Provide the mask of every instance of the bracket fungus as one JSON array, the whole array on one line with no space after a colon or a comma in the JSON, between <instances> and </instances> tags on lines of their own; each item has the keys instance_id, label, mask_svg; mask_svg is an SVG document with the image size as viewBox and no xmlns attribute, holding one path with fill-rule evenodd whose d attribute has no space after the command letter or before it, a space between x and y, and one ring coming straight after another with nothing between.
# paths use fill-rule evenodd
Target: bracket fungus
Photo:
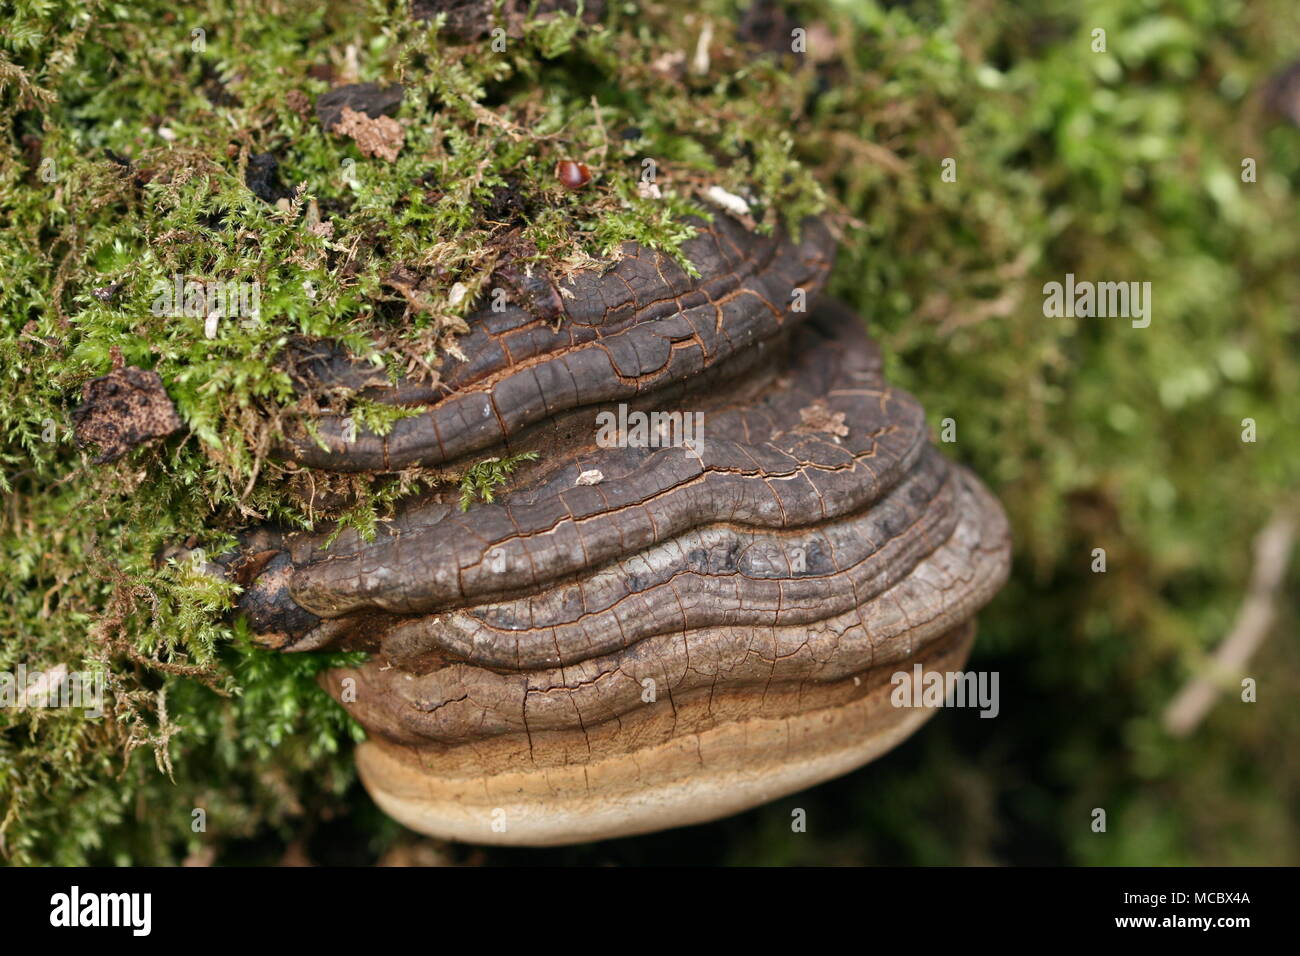
<instances>
[{"instance_id":1,"label":"bracket fungus","mask_svg":"<svg viewBox=\"0 0 1300 956\"><path fill-rule=\"evenodd\" d=\"M361 777L381 808L426 834L474 842L540 845L594 840L711 820L790 793L861 766L908 736L931 712L890 705L891 675L903 669L957 670L972 646L975 612L1000 588L1009 567L1009 533L1000 506L972 475L932 447L920 404L883 381L879 352L853 313L816 297L829 271L834 243L822 223L807 221L799 239L758 236L720 215L683 249L701 274L694 278L667 256L633 245L604 273L582 273L546 291L562 314L540 317L532 302L473 313L437 388L385 378L326 344L298 350L293 371L301 389L340 389L417 410L385 435L347 434L340 416L327 414L287 438L281 454L316 468L352 472L464 467L486 457L538 452L513 473L495 501L460 510L453 496L428 494L407 503L371 543L347 529L335 536L262 530L248 535L235 569L247 586L240 600L262 642L289 651L342 648L371 651L365 664L329 671L323 682L368 731L357 755Z\"/></svg>"}]
</instances>

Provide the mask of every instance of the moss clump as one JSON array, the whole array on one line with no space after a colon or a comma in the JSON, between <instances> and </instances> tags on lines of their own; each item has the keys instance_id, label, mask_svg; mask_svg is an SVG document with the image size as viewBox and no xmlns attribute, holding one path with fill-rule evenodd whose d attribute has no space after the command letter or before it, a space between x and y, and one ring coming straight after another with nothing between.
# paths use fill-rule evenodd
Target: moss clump
<instances>
[{"instance_id":1,"label":"moss clump","mask_svg":"<svg viewBox=\"0 0 1300 956\"><path fill-rule=\"evenodd\" d=\"M526 452L502 459L497 457L490 458L476 464L467 470L460 484L459 508L464 512L476 501L493 502L496 488L506 483L509 477L522 463L535 460L539 457L537 452Z\"/></svg>"}]
</instances>

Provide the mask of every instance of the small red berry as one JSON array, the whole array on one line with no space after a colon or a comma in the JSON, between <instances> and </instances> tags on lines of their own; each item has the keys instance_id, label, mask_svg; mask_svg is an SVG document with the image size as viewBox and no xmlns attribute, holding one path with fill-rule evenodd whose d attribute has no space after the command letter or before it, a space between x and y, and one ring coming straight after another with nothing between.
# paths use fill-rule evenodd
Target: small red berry
<instances>
[{"instance_id":1,"label":"small red berry","mask_svg":"<svg viewBox=\"0 0 1300 956\"><path fill-rule=\"evenodd\" d=\"M590 170L585 164L570 160L557 162L555 174L565 188L575 190L584 187L591 181L592 177Z\"/></svg>"}]
</instances>

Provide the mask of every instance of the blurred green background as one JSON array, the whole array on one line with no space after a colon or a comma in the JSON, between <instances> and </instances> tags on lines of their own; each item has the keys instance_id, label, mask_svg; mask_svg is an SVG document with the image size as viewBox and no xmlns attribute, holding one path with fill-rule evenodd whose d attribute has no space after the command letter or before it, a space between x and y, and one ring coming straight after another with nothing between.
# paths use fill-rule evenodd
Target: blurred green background
<instances>
[{"instance_id":1,"label":"blurred green background","mask_svg":"<svg viewBox=\"0 0 1300 956\"><path fill-rule=\"evenodd\" d=\"M1300 660L1294 566L1273 598L1278 618L1245 672L1258 682L1258 702L1241 703L1234 680L1193 733L1175 738L1161 713L1230 631L1250 585L1253 537L1297 504L1300 349L1300 131L1278 108L1300 111L1300 84L1268 86L1300 53L1300 7L1291 0L1070 2L699 2L688 15L659 4L609 3L604 27L651 51L691 50L706 20L721 46L753 43L771 53L714 57L734 78L643 87L587 39L531 38L538 71L465 82L542 84L545 103L577 116L555 89L572 82L574 103L595 95L642 122L654 142L692 163L690 114L717 121L708 145L745 154L743 139L780 143L743 171L804 202L813 192L783 162L816 179L844 233L832 291L856 306L884 348L889 379L922 399L934 426L953 418L958 440L941 447L972 467L1002 499L1014 526L1015 564L1010 584L982 614L971 668L1000 672L1001 715L988 721L969 709L942 712L891 754L844 778L713 825L553 851L463 847L419 839L381 816L353 778L348 747L356 731L312 682L322 660L281 659L248 648L219 616L226 596L168 592L126 647L94 627L117 610L112 573L80 573L100 559L121 566L138 586L153 570L125 542L138 524L171 534L200 529L227 506L208 453L192 442L167 460L166 519L136 504L108 518L148 450L106 476L55 484L77 458L33 439L46 416L75 403L76 382L107 368L110 344L131 346L131 331L85 295L170 222L129 204L52 202L32 177L43 148L78 154L139 143L139 127L170 122L186 145L221 160L216 145L175 115L210 77L242 77L243 109L297 129L278 101L310 62L354 39L381 75L391 60L384 24L409 18L403 6L353 4L343 13L301 3L196 7L171 24L149 4L20 3L0 17L0 102L7 140L0 180L5 262L0 360L11 394L0 417L5 467L3 664L80 658L110 669L116 690L138 703L106 729L56 715L4 713L0 744L0 849L9 863L316 862L850 864L1300 864ZM1084 280L1152 282L1152 324L1143 330L1117 318L1045 318L1042 285L1070 273ZM187 21L215 24L211 61L179 68L194 88L177 93L161 65L189 44ZM47 388L32 337L68 340ZM85 290L72 298L70 325L50 316L80 268ZM199 360L179 350L163 364L169 384ZM773 96L766 121L740 105L753 90ZM96 226L81 247L62 229L76 218ZM187 635L159 651L158 617ZM792 28L807 30L808 54L785 53ZM359 306L349 298L321 322L346 324ZM209 832L189 831L192 806L208 808ZM793 809L807 810L807 832L791 832ZM1107 832L1092 831L1093 808L1107 810ZM1092 572L1094 548L1106 549L1106 573ZM201 395L182 409L198 429ZM266 102L248 94L250 75L266 87ZM956 159L956 182L941 178L944 159ZM1254 182L1242 181L1243 159L1254 159Z\"/></svg>"}]
</instances>

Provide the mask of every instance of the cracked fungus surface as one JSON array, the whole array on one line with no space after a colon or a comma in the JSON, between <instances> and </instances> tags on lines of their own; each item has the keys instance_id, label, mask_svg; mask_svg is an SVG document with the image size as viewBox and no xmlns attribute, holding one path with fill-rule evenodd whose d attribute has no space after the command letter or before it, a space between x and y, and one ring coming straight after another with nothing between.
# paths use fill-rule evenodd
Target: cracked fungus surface
<instances>
[{"instance_id":1,"label":"cracked fungus surface","mask_svg":"<svg viewBox=\"0 0 1300 956\"><path fill-rule=\"evenodd\" d=\"M407 824L431 834L486 842L564 843L712 819L835 775L871 759L910 733L926 714L889 706L889 675L902 668L960 668L974 636L973 616L1006 579L1010 538L1001 508L972 475L947 461L930 443L919 403L884 382L879 353L852 312L831 301L810 308L830 268L833 242L819 222L807 222L797 243L782 233L765 239L720 216L687 245L698 278L664 255L631 244L612 268L575 275L551 291L562 313L540 317L525 304L471 315L458 357L440 368L441 389L377 379L327 343L297 358L294 381L307 393L346 383L374 400L411 410L389 434L345 436L343 420L322 414L283 453L316 467L344 471L446 466L468 455L542 453L512 476L497 500L461 510L437 494L407 501L376 539L253 531L244 537L244 560L258 562L241 602L265 643L288 650L359 649L371 652L365 664L329 672L324 684L369 731L358 757L363 779L382 807ZM634 412L699 416L703 431L691 445L597 441L597 415L618 407ZM492 827L498 810L511 822L504 831Z\"/></svg>"}]
</instances>

